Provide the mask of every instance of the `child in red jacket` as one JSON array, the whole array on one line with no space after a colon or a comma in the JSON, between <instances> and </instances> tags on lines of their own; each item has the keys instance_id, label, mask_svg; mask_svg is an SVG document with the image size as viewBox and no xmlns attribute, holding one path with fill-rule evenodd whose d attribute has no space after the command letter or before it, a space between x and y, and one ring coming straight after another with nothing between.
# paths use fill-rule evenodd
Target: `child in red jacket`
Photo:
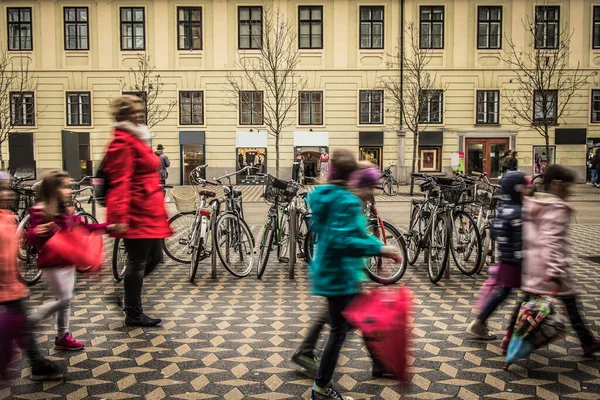
<instances>
[{"instance_id":1,"label":"child in red jacket","mask_svg":"<svg viewBox=\"0 0 600 400\"><path fill-rule=\"evenodd\" d=\"M26 319L26 309L25 300L28 295L27 287L18 279L19 274L17 258L18 250L18 242L16 232L16 216L8 209L14 199L13 193L10 189L10 175L5 172L0 172L0 306L13 315ZM32 365L31 372L31 380L63 379L63 370L57 364L44 358L40 352L33 334L31 323L22 331L17 333L17 342L23 345ZM11 328L7 326L1 326L2 330Z\"/></svg>"},{"instance_id":2,"label":"child in red jacket","mask_svg":"<svg viewBox=\"0 0 600 400\"><path fill-rule=\"evenodd\" d=\"M40 187L39 203L30 209L31 218L27 238L29 242L38 248L40 255L44 250L44 246L53 235L60 230L72 228L77 225L85 225L88 230L110 231L112 227L105 224L85 224L81 218L73 213L73 209L67 206L71 198L71 181L67 172L51 171L45 175ZM44 257L45 263L38 260L38 265L50 289L57 300L41 307L45 309L49 309L57 313L57 335L55 339L55 349L62 350L83 350L84 344L75 340L69 332L70 305L74 290L76 266L56 266L52 261L52 257ZM40 310L38 314L48 314Z\"/></svg>"}]
</instances>

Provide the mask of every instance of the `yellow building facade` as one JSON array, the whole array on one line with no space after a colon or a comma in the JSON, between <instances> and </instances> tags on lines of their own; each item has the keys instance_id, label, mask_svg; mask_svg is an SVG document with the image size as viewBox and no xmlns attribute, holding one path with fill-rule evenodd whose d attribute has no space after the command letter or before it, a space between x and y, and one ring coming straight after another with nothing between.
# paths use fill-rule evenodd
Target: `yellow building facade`
<instances>
[{"instance_id":1,"label":"yellow building facade","mask_svg":"<svg viewBox=\"0 0 600 400\"><path fill-rule=\"evenodd\" d=\"M209 178L249 164L274 172L275 160L274 140L260 120L260 97L245 93L243 110L232 107L226 73L242 74L235 67L240 54L252 53L266 7L280 7L298 32L299 74L306 79L306 93L300 93L297 107L290 114L290 125L282 132L280 152L281 176L290 177L297 154L303 154L307 174L318 174L320 153L343 147L384 167L395 165L400 182L407 179L413 150L411 133L400 130L385 93L381 92L381 78L401 76L398 68L388 68L388 55L396 53L402 25L412 21L429 35L424 41L435 47L429 68L434 72L439 86L444 88L439 122L434 114L421 138L419 168L425 172L447 174L459 153L464 152L467 169L494 172L494 159L503 149L518 149L520 168L531 173L545 159L572 167L584 178L588 143L600 142L600 132L593 109L595 95L600 102L600 82L590 82L576 101L577 113L551 131L552 155L541 155L543 138L533 131L508 124L502 96L512 76L498 58L496 49L483 49L478 45L482 24L501 26L501 32L520 46L528 40L520 19L534 15L536 4L557 6L559 22L573 29L572 63L592 72L600 63L600 42L596 43L594 11L600 19L600 1L581 0L542 2L523 0L434 0L293 0L253 1L247 0L67 1L41 0L36 2L7 0L0 2L1 16L0 42L15 63L26 62L36 78L37 86L30 96L15 96L15 116L19 123L2 149L12 171L21 174L65 167L75 177L92 172L99 165L112 132L108 102L123 92L122 79L129 86L140 54L147 54L164 84L158 103L178 102L170 116L153 128L153 145L162 144L171 161L169 184L185 183L189 168L207 162ZM498 121L484 124L478 122L478 98L486 95L487 116ZM500 15L479 19L483 6L500 11ZM246 176L244 182L254 183L256 177Z\"/></svg>"}]
</instances>

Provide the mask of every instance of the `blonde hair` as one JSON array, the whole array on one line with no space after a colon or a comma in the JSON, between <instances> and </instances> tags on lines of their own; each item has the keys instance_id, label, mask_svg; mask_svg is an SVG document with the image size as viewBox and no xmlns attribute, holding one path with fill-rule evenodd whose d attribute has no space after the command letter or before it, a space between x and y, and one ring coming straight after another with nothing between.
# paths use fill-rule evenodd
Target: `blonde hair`
<instances>
[{"instance_id":1,"label":"blonde hair","mask_svg":"<svg viewBox=\"0 0 600 400\"><path fill-rule=\"evenodd\" d=\"M44 174L39 190L38 197L38 201L44 204L44 213L47 221L52 221L56 215L65 211L66 206L62 200L60 200L60 195L59 191L65 179L69 179L69 174L64 171L50 171Z\"/></svg>"},{"instance_id":2,"label":"blonde hair","mask_svg":"<svg viewBox=\"0 0 600 400\"><path fill-rule=\"evenodd\" d=\"M136 96L130 95L124 95L119 97L112 100L110 106L113 119L117 122L125 121L134 111L136 104L142 104L142 99Z\"/></svg>"}]
</instances>

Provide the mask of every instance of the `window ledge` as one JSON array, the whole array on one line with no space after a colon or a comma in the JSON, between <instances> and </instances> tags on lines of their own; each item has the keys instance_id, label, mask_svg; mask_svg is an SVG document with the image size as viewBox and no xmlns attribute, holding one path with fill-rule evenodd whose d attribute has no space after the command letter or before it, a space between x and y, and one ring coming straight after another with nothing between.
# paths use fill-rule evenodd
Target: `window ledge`
<instances>
[{"instance_id":1,"label":"window ledge","mask_svg":"<svg viewBox=\"0 0 600 400\"><path fill-rule=\"evenodd\" d=\"M383 124L357 124L357 127L360 128L386 128L386 126L383 122Z\"/></svg>"},{"instance_id":2,"label":"window ledge","mask_svg":"<svg viewBox=\"0 0 600 400\"><path fill-rule=\"evenodd\" d=\"M66 55L79 55L84 54L89 55L91 51L89 49L85 50L81 49L83 50L70 49L68 50L66 49L64 50Z\"/></svg>"},{"instance_id":3,"label":"window ledge","mask_svg":"<svg viewBox=\"0 0 600 400\"><path fill-rule=\"evenodd\" d=\"M474 126L477 127L500 127L503 125L499 123L475 123Z\"/></svg>"},{"instance_id":4,"label":"window ledge","mask_svg":"<svg viewBox=\"0 0 600 400\"><path fill-rule=\"evenodd\" d=\"M257 130L264 130L268 132L266 133L269 133L266 127L266 125L243 125L237 124L235 129L249 131L250 129Z\"/></svg>"},{"instance_id":5,"label":"window ledge","mask_svg":"<svg viewBox=\"0 0 600 400\"><path fill-rule=\"evenodd\" d=\"M178 124L176 125L177 129L196 130L194 129L204 130L208 127L207 126L206 124L198 125L184 125Z\"/></svg>"},{"instance_id":6,"label":"window ledge","mask_svg":"<svg viewBox=\"0 0 600 400\"><path fill-rule=\"evenodd\" d=\"M177 53L180 55L202 55L204 51L205 50L201 49L199 50L177 50Z\"/></svg>"},{"instance_id":7,"label":"window ledge","mask_svg":"<svg viewBox=\"0 0 600 400\"><path fill-rule=\"evenodd\" d=\"M33 50L7 50L9 54L21 54L26 55L33 54Z\"/></svg>"},{"instance_id":8,"label":"window ledge","mask_svg":"<svg viewBox=\"0 0 600 400\"><path fill-rule=\"evenodd\" d=\"M64 126L63 130L80 131L84 131L88 132L92 129L94 129L94 125L92 124L88 125L64 125Z\"/></svg>"},{"instance_id":9,"label":"window ledge","mask_svg":"<svg viewBox=\"0 0 600 400\"><path fill-rule=\"evenodd\" d=\"M307 131L318 129L317 130L326 128L326 125L298 125L297 123L296 128L299 129Z\"/></svg>"}]
</instances>

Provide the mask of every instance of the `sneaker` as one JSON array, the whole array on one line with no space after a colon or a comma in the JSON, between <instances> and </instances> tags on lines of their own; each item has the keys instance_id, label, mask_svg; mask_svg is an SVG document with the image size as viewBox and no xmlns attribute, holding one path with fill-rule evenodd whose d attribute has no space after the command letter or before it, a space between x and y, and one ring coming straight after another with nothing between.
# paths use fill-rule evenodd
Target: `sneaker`
<instances>
[{"instance_id":1,"label":"sneaker","mask_svg":"<svg viewBox=\"0 0 600 400\"><path fill-rule=\"evenodd\" d=\"M488 331L487 324L481 323L477 320L474 320L469 326L466 332L478 338L476 339L487 340L495 340L497 335L492 334Z\"/></svg>"},{"instance_id":2,"label":"sneaker","mask_svg":"<svg viewBox=\"0 0 600 400\"><path fill-rule=\"evenodd\" d=\"M586 356L590 356L594 354L595 353L600 351L600 337L596 337L594 342L592 345L584 347L583 349L585 357Z\"/></svg>"},{"instance_id":3,"label":"sneaker","mask_svg":"<svg viewBox=\"0 0 600 400\"><path fill-rule=\"evenodd\" d=\"M312 400L332 399L339 400L354 400L354 398L347 396L343 396L338 392L334 389L330 387L324 388L319 388L315 385L312 390L311 399Z\"/></svg>"},{"instance_id":4,"label":"sneaker","mask_svg":"<svg viewBox=\"0 0 600 400\"><path fill-rule=\"evenodd\" d=\"M54 348L58 350L66 350L75 351L80 350L84 348L84 344L75 340L68 331L64 338L60 339L57 336L55 339L55 344Z\"/></svg>"},{"instance_id":5,"label":"sneaker","mask_svg":"<svg viewBox=\"0 0 600 400\"><path fill-rule=\"evenodd\" d=\"M374 364L372 370L372 377L375 378L392 378L395 376L394 375L386 370L383 366Z\"/></svg>"},{"instance_id":6,"label":"sneaker","mask_svg":"<svg viewBox=\"0 0 600 400\"><path fill-rule=\"evenodd\" d=\"M311 353L301 353L297 351L292 357L291 360L294 363L307 370L311 374L315 376L318 372L319 364L319 359Z\"/></svg>"},{"instance_id":7,"label":"sneaker","mask_svg":"<svg viewBox=\"0 0 600 400\"><path fill-rule=\"evenodd\" d=\"M52 380L58 380L63 379L64 375L64 370L57 364L49 360L43 359L32 366L32 373L30 378L35 381Z\"/></svg>"}]
</instances>

